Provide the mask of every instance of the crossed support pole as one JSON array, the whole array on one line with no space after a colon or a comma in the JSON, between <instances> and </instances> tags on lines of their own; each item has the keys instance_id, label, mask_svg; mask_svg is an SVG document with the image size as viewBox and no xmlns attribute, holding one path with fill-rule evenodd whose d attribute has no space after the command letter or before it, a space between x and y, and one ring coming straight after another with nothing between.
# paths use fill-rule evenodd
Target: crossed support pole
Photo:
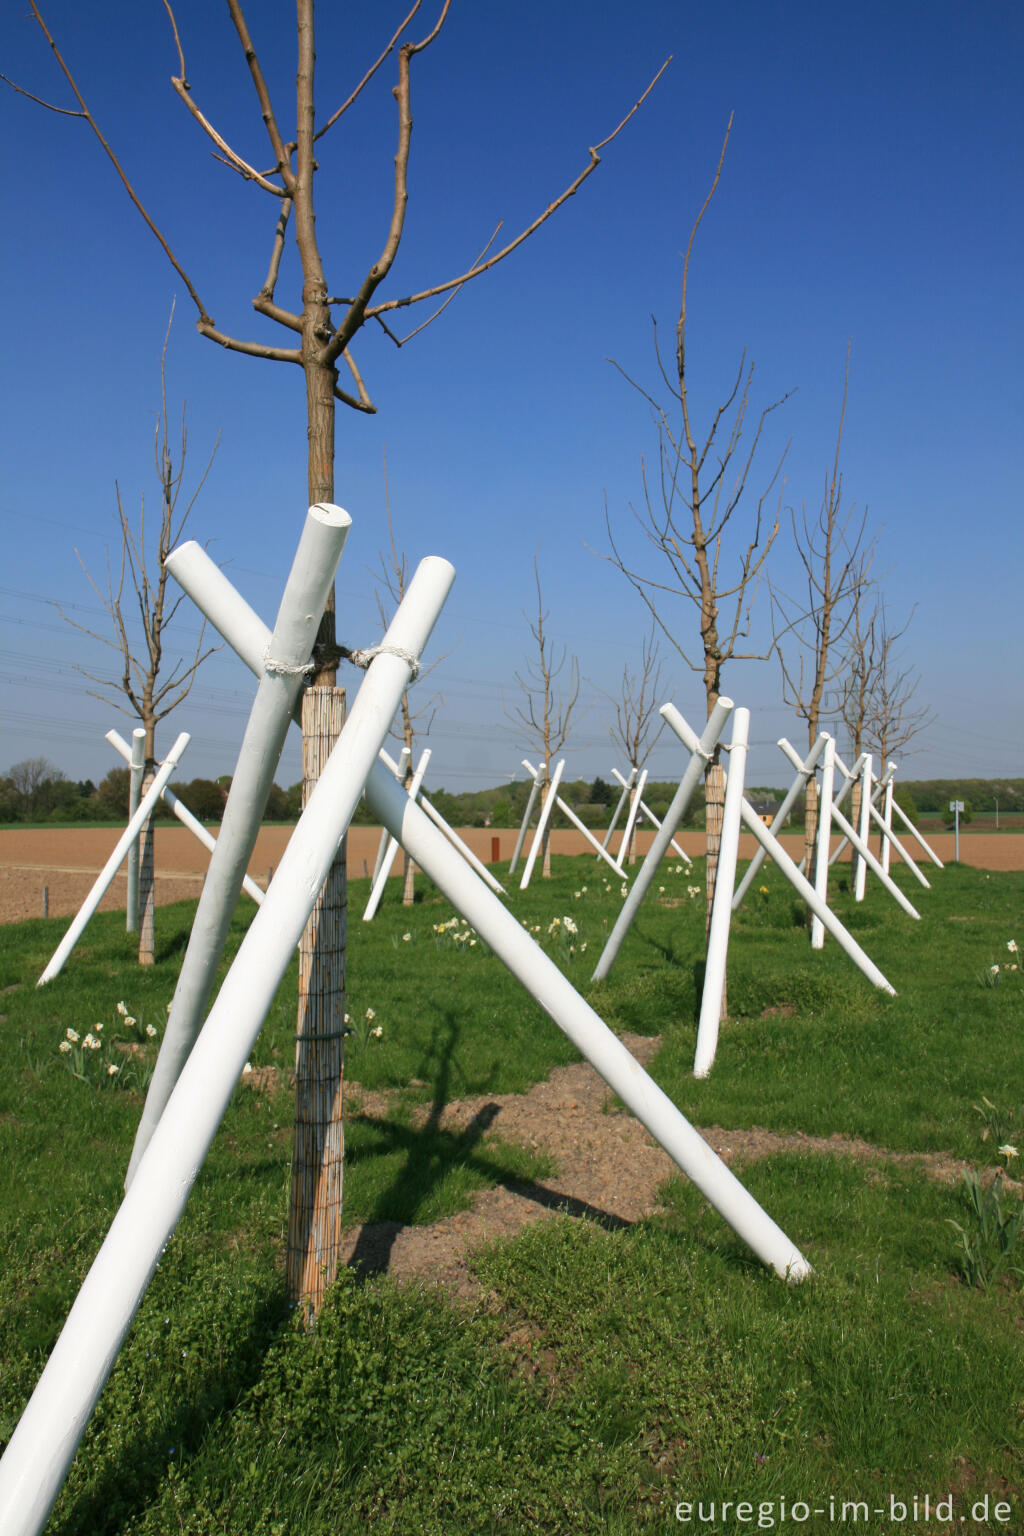
<instances>
[{"instance_id":1,"label":"crossed support pole","mask_svg":"<svg viewBox=\"0 0 1024 1536\"><path fill-rule=\"evenodd\" d=\"M446 560L423 560L368 670L332 753L284 852L273 880L173 1086L118 1211L0 1463L0 1527L7 1536L39 1536L158 1260L175 1227L362 792L382 822L505 963L730 1225L775 1272L792 1283L811 1273L806 1259L713 1151L554 964L377 759L395 713L455 575ZM282 661L275 644L268 653L265 626L233 589L223 611L213 600L203 611L261 678Z\"/></svg>"},{"instance_id":2,"label":"crossed support pole","mask_svg":"<svg viewBox=\"0 0 1024 1536\"><path fill-rule=\"evenodd\" d=\"M640 814L647 820L656 832L660 829L661 823L641 797L639 788L637 792ZM633 790L637 770L633 768L629 781L615 769L611 770L614 776L627 794ZM690 857L673 837L670 841L670 845L678 857L682 859L688 867L693 863ZM611 834L611 827L603 846L607 847ZM620 848L620 860L623 854ZM622 802L620 797L620 806Z\"/></svg>"},{"instance_id":3,"label":"crossed support pole","mask_svg":"<svg viewBox=\"0 0 1024 1536\"><path fill-rule=\"evenodd\" d=\"M567 803L558 795L557 790L564 767L564 760L558 764L542 808L541 817L521 883L521 889L525 889L529 882L537 852L541 844L544 828L553 809L556 805L571 823L584 837L596 852L610 867L614 873L621 876L621 870L616 860L612 858L605 845L601 844ZM535 789L539 789L543 776L543 766L536 768L528 760L523 759L523 765L533 778Z\"/></svg>"}]
</instances>

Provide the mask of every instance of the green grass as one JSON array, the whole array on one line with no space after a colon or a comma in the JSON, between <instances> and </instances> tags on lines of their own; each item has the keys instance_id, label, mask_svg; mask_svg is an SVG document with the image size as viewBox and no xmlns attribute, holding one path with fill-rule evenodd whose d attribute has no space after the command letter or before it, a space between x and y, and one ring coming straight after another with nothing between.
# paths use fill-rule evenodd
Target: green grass
<instances>
[{"instance_id":1,"label":"green grass","mask_svg":"<svg viewBox=\"0 0 1024 1536\"><path fill-rule=\"evenodd\" d=\"M577 1532L675 1528L676 1500L867 1499L954 1490L958 1515L986 1493L1015 1502L1013 1519L1024 1525L1020 1280L1009 1274L983 1292L960 1283L954 1222L966 1223L965 1194L902 1165L787 1153L739 1170L745 1183L816 1266L813 1279L793 1291L771 1278L681 1177L664 1189L664 1214L621 1232L564 1219L540 1224L475 1258L486 1303L475 1309L386 1281L340 1280L313 1334L292 1318L281 1280L289 1162L295 978L288 974L253 1053L254 1065L282 1069L266 1092L239 1086L179 1229L158 1268L50 1523L54 1533L124 1533ZM839 888L833 905L898 991L894 1000L873 991L831 941L814 953L781 877L770 871L733 926L729 972L730 1015L710 1078L692 1079L703 917L686 889L703 878L665 870L605 984L588 980L622 898L591 859L555 860L555 877L507 900L613 1027L663 1036L652 1071L694 1122L863 1137L891 1151L933 1150L993 1166L997 1141L1019 1138L1024 1110L1024 975L988 967L1014 962L1006 941L1024 942L1024 877L947 866L927 892L896 875L923 915L915 924L875 890L861 906ZM33 985L67 923L41 920L5 928L0 974L5 1070L0 1077L0 1202L5 1304L0 1313L0 1436L9 1435L116 1207L152 1044L133 1057L116 1050L119 999L140 1022L162 1025L194 905L159 911L157 965L140 971L117 915L96 917L61 977L40 991ZM373 925L360 922L367 883L351 881L349 1078L395 1092L385 1119L351 1118L346 1130L345 1219L429 1222L465 1206L482 1186L549 1175L543 1154L501 1143L482 1128L440 1130L438 1112L454 1097L524 1091L575 1052L481 943L453 937L449 907L425 881L411 911L389 897ZM57 1049L69 1026L83 1035L102 1020L106 1045L84 1063L94 1082L74 1079ZM982 1143L984 1097L1004 1118ZM233 951L253 910L247 906L231 931ZM570 914L579 932L549 927Z\"/></svg>"}]
</instances>

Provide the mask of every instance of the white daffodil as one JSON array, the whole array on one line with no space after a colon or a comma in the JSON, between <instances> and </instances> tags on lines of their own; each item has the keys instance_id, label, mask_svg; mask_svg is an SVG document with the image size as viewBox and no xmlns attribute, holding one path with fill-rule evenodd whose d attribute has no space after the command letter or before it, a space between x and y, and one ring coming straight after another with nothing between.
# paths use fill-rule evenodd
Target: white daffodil
<instances>
[{"instance_id":1,"label":"white daffodil","mask_svg":"<svg viewBox=\"0 0 1024 1536\"><path fill-rule=\"evenodd\" d=\"M1018 1149L1013 1144L1005 1143L998 1148L998 1155L1005 1157L1009 1159L1018 1157Z\"/></svg>"},{"instance_id":2,"label":"white daffodil","mask_svg":"<svg viewBox=\"0 0 1024 1536\"><path fill-rule=\"evenodd\" d=\"M66 1041L74 1043L78 1043L80 1039L79 1033L70 1027L66 1029Z\"/></svg>"},{"instance_id":3,"label":"white daffodil","mask_svg":"<svg viewBox=\"0 0 1024 1536\"><path fill-rule=\"evenodd\" d=\"M68 1040L64 1040L60 1042L58 1049L63 1054L69 1054L72 1050L72 1043Z\"/></svg>"},{"instance_id":4,"label":"white daffodil","mask_svg":"<svg viewBox=\"0 0 1024 1536\"><path fill-rule=\"evenodd\" d=\"M120 1067L116 1064L112 1063L108 1065L107 1071L107 1075L111 1077L115 1076L119 1073Z\"/></svg>"}]
</instances>

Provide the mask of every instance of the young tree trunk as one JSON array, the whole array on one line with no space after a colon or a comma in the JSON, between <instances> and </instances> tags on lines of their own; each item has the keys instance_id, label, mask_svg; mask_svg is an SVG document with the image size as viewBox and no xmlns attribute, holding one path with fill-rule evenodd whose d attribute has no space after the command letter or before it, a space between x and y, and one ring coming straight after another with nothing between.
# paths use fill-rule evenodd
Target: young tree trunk
<instances>
[{"instance_id":1,"label":"young tree trunk","mask_svg":"<svg viewBox=\"0 0 1024 1536\"><path fill-rule=\"evenodd\" d=\"M149 817L140 832L138 869L139 883L138 910L138 926L139 936L138 963L145 966L153 965L155 961L155 912L154 829L153 818ZM156 776L154 763L150 756L147 762L142 788L142 796L148 793Z\"/></svg>"},{"instance_id":2,"label":"young tree trunk","mask_svg":"<svg viewBox=\"0 0 1024 1536\"><path fill-rule=\"evenodd\" d=\"M808 881L813 885L815 880L817 853L817 841L819 796L817 780L812 773L806 784L804 798L805 813L804 820L804 872ZM811 909L806 907L804 917L804 925L810 928L814 919Z\"/></svg>"},{"instance_id":3,"label":"young tree trunk","mask_svg":"<svg viewBox=\"0 0 1024 1536\"><path fill-rule=\"evenodd\" d=\"M725 790L725 773L720 763L716 762L709 765L705 776L706 822L706 905L705 934L706 938L710 928L711 912L716 882L723 821ZM721 1014L723 1020L727 1015L727 981L723 975Z\"/></svg>"},{"instance_id":4,"label":"young tree trunk","mask_svg":"<svg viewBox=\"0 0 1024 1536\"><path fill-rule=\"evenodd\" d=\"M851 824L856 830L860 831L860 824L862 800L862 779L859 773L851 789L851 810L848 818ZM851 890L855 890L858 877L858 870L861 860L861 855L853 848L851 854L850 877Z\"/></svg>"},{"instance_id":5,"label":"young tree trunk","mask_svg":"<svg viewBox=\"0 0 1024 1536\"><path fill-rule=\"evenodd\" d=\"M296 1101L287 1254L287 1281L290 1294L310 1318L315 1316L337 1271L343 1186L344 1139L342 1109L344 1067L345 957L347 924L345 846L343 841L325 886L313 910L301 943L296 1050ZM303 806L307 802L344 722L344 691L336 688L312 687L303 697Z\"/></svg>"}]
</instances>

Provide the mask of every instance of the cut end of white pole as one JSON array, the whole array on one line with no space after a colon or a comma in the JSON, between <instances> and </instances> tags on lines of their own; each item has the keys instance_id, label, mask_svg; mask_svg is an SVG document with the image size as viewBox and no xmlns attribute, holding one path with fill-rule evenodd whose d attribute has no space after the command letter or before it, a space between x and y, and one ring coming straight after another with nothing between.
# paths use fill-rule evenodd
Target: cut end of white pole
<instances>
[{"instance_id":1,"label":"cut end of white pole","mask_svg":"<svg viewBox=\"0 0 1024 1536\"><path fill-rule=\"evenodd\" d=\"M352 518L344 509L337 505L326 503L318 503L309 507L308 516L326 527L349 529L352 525Z\"/></svg>"}]
</instances>

